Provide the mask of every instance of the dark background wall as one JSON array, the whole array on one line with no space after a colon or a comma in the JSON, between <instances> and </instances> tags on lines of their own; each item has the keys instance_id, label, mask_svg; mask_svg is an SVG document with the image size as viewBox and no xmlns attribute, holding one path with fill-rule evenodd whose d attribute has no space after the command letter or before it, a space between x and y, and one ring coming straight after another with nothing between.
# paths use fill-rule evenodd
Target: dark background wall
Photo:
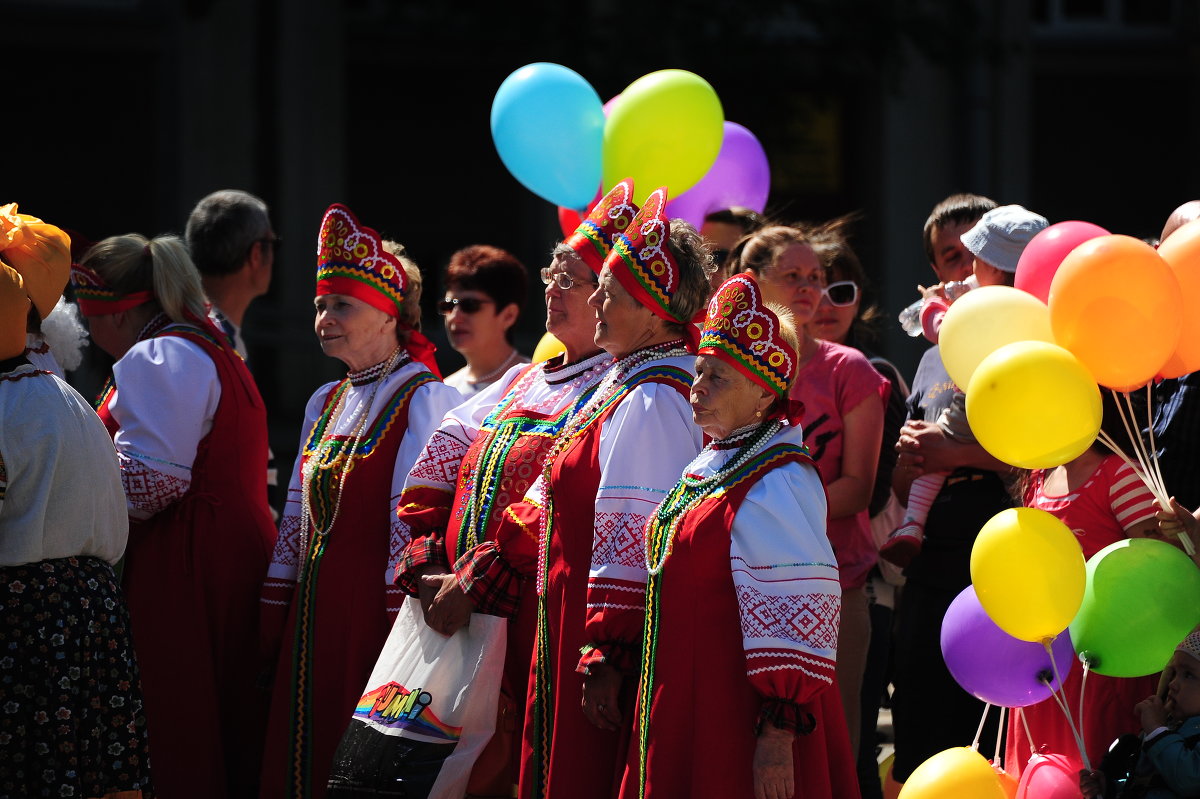
<instances>
[{"instance_id":1,"label":"dark background wall","mask_svg":"<svg viewBox=\"0 0 1200 799\"><path fill-rule=\"evenodd\" d=\"M254 369L272 411L273 441L282 458L292 457L304 401L320 381L337 376L340 366L321 356L310 328L315 232L326 205L347 203L364 222L405 243L427 276L426 309L440 294L437 275L454 249L480 241L508 248L535 272L559 236L554 207L527 192L505 171L491 143L487 117L495 90L511 71L533 61L553 61L576 69L607 99L644 74L667 66L693 70L714 84L729 118L757 134L773 166L769 210L786 222L861 211L855 242L888 310L879 348L910 373L924 345L903 336L893 319L931 276L920 245L920 228L931 206L952 191L974 191L1031 207L1053 220L1086 219L1123 233L1152 238L1175 205L1200 195L1200 162L1195 153L1200 65L1200 11L1188 0L869 0L611 2L414 3L362 0L0 0L0 20L8 73L3 92L5 157L0 199L94 240L123 232L181 232L194 201L216 188L241 187L265 198L284 241L271 293L252 307L245 332ZM519 339L527 351L542 333L536 277ZM87 390L101 365L73 378ZM456 355L444 346L445 366L456 368ZM441 322L430 314L425 327L437 333Z\"/></svg>"}]
</instances>

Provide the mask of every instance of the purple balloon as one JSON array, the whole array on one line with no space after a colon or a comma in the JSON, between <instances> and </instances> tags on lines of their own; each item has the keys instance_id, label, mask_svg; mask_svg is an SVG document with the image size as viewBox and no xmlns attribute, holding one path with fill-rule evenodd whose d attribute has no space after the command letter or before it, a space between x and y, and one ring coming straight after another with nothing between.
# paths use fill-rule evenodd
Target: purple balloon
<instances>
[{"instance_id":1,"label":"purple balloon","mask_svg":"<svg viewBox=\"0 0 1200 799\"><path fill-rule=\"evenodd\" d=\"M941 649L949 671L962 688L981 700L996 705L1013 708L1034 704L1050 697L1051 689L1042 679L1049 676L1056 690L1060 685L1054 678L1050 658L1041 643L1028 642L1010 636L995 624L980 605L973 586L968 586L953 601L946 612L941 629ZM1068 633L1064 631L1054 638L1051 648L1059 674L1063 680L1074 665L1074 652Z\"/></svg>"},{"instance_id":2,"label":"purple balloon","mask_svg":"<svg viewBox=\"0 0 1200 799\"><path fill-rule=\"evenodd\" d=\"M715 162L708 172L697 184L668 202L667 213L670 218L683 218L699 228L709 213L736 206L745 207L761 213L765 207L770 187L770 171L765 151L755 136L746 128L734 122L725 121L722 146Z\"/></svg>"}]
</instances>

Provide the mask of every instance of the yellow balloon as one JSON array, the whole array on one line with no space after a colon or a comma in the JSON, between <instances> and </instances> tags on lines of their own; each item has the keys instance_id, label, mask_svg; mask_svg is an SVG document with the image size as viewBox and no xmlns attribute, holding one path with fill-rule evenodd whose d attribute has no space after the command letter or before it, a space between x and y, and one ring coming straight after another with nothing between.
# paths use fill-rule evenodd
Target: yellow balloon
<instances>
[{"instance_id":1,"label":"yellow balloon","mask_svg":"<svg viewBox=\"0 0 1200 799\"><path fill-rule=\"evenodd\" d=\"M1006 799L1006 794L990 763L976 751L965 747L957 747L940 752L919 765L908 778L899 794L899 799Z\"/></svg>"},{"instance_id":2,"label":"yellow balloon","mask_svg":"<svg viewBox=\"0 0 1200 799\"><path fill-rule=\"evenodd\" d=\"M975 370L966 390L966 410L971 429L979 443L997 459L1020 468L1049 468L1071 461L1087 450L1095 440L1102 420L1102 404L1099 390L1092 375L1073 354L1056 345L1038 341L1022 341L1005 345L986 357Z\"/></svg>"},{"instance_id":3,"label":"yellow balloon","mask_svg":"<svg viewBox=\"0 0 1200 799\"><path fill-rule=\"evenodd\" d=\"M945 315L939 334L940 353L946 370L957 385L965 389L978 365L989 355L1000 347L1013 342L1034 340L1054 343L1048 307L1031 294L1009 286L984 286L969 292L955 301Z\"/></svg>"},{"instance_id":4,"label":"yellow balloon","mask_svg":"<svg viewBox=\"0 0 1200 799\"><path fill-rule=\"evenodd\" d=\"M701 180L717 159L724 136L724 111L713 87L701 77L685 70L667 69L648 74L631 83L616 99L605 123L602 156L602 181L605 192L627 176L634 179L639 206L657 188L667 186L669 197L677 196Z\"/></svg>"},{"instance_id":5,"label":"yellow balloon","mask_svg":"<svg viewBox=\"0 0 1200 799\"><path fill-rule=\"evenodd\" d=\"M993 621L1009 635L1022 640L1036 642L1053 638L1066 629L1080 608L1084 595L1086 576L1086 565L1081 548L1074 534L1063 522L1048 512L1033 508L1010 508L998 513L982 527L972 547L970 566L972 582L981 605Z\"/></svg>"},{"instance_id":6,"label":"yellow balloon","mask_svg":"<svg viewBox=\"0 0 1200 799\"><path fill-rule=\"evenodd\" d=\"M554 336L547 331L543 336L537 345L532 356L532 363L540 363L566 351L564 345Z\"/></svg>"}]
</instances>

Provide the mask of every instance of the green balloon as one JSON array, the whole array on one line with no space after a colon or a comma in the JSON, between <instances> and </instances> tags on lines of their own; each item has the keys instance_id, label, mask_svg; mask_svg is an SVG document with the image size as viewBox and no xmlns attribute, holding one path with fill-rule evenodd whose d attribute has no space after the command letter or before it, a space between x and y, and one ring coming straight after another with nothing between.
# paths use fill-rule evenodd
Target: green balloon
<instances>
[{"instance_id":1,"label":"green balloon","mask_svg":"<svg viewBox=\"0 0 1200 799\"><path fill-rule=\"evenodd\" d=\"M1076 651L1098 673L1114 677L1138 677L1159 672L1167 665L1175 649L1200 621L1200 569L1180 550L1164 542L1151 539L1126 539L1105 547L1086 562L1087 580L1082 606L1068 629Z\"/></svg>"}]
</instances>

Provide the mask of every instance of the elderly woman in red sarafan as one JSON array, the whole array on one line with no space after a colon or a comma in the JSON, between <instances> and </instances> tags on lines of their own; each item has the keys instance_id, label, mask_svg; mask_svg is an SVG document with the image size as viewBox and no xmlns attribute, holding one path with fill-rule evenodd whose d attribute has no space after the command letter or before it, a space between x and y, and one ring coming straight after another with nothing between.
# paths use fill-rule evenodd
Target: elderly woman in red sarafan
<instances>
[{"instance_id":1,"label":"elderly woman in red sarafan","mask_svg":"<svg viewBox=\"0 0 1200 799\"><path fill-rule=\"evenodd\" d=\"M742 273L725 282L710 303L701 338L690 402L696 422L711 439L653 514L646 530L645 565L649 575L634 733L620 794L623 799L653 796L728 799L759 797L857 797L854 761L836 686L835 665L841 591L835 557L825 532L827 505L822 483L803 443L799 404L786 399L797 361L797 339L789 311L763 303L754 277ZM585 702L585 713L603 715Z\"/></svg>"},{"instance_id":2,"label":"elderly woman in red sarafan","mask_svg":"<svg viewBox=\"0 0 1200 799\"><path fill-rule=\"evenodd\" d=\"M391 512L406 475L447 411L462 400L457 391L441 383L421 359L433 355L428 341L417 330L419 285L399 259L388 251L376 230L361 225L350 210L336 203L325 212L318 240L315 330L324 353L347 364L348 377L320 387L309 401L278 540L262 595L264 649L278 652L262 773L262 797L324 797L335 751L394 621L402 596L390 582L403 547L398 522Z\"/></svg>"},{"instance_id":3,"label":"elderly woman in red sarafan","mask_svg":"<svg viewBox=\"0 0 1200 799\"><path fill-rule=\"evenodd\" d=\"M526 712L519 793L523 797L571 797L575 799L612 799L625 742L620 724L597 728L579 711L583 677L578 671L581 648L588 647L587 660L609 675L608 711L627 720L633 703L618 697L620 666L635 658L640 615L624 615L624 607L639 609L645 578L640 539L645 522L684 465L701 447L701 432L692 422L685 398L693 377L695 328L691 321L707 300L711 260L692 226L665 218L666 190L653 191L602 264L598 287L588 300L597 317L595 342L617 360L590 398L568 421L544 460L542 473L522 502L511 504L497 536L507 550L503 565L536 580L537 636ZM604 615L621 633L608 641L592 637L592 627Z\"/></svg>"}]
</instances>

